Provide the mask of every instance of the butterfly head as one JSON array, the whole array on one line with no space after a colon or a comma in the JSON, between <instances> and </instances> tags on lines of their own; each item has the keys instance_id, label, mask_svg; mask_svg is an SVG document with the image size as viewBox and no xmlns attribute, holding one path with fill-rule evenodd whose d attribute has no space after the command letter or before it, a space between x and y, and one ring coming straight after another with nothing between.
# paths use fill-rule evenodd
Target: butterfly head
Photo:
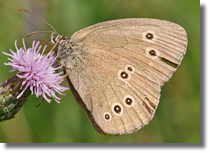
<instances>
[{"instance_id":1,"label":"butterfly head","mask_svg":"<svg viewBox=\"0 0 210 153\"><path fill-rule=\"evenodd\" d=\"M60 40L62 36L61 36L55 32L52 32L51 36L50 37L50 43L53 45L58 41Z\"/></svg>"}]
</instances>

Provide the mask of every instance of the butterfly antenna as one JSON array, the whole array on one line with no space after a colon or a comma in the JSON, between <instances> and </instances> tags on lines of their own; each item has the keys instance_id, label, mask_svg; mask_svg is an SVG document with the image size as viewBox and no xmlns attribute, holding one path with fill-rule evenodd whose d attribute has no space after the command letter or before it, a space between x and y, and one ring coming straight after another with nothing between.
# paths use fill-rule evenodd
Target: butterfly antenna
<instances>
[{"instance_id":1,"label":"butterfly antenna","mask_svg":"<svg viewBox=\"0 0 210 153\"><path fill-rule=\"evenodd\" d=\"M32 35L38 33L48 33L46 32L52 33L54 31L35 31L27 35L27 38Z\"/></svg>"},{"instance_id":2,"label":"butterfly antenna","mask_svg":"<svg viewBox=\"0 0 210 153\"><path fill-rule=\"evenodd\" d=\"M18 9L18 11L24 11L29 13L36 17L48 25L53 29L53 32L54 32L57 33L53 26L44 20L40 17L29 11L24 9ZM27 37L28 37L33 34L37 33L48 32L52 32L52 31L38 31L30 33Z\"/></svg>"}]
</instances>

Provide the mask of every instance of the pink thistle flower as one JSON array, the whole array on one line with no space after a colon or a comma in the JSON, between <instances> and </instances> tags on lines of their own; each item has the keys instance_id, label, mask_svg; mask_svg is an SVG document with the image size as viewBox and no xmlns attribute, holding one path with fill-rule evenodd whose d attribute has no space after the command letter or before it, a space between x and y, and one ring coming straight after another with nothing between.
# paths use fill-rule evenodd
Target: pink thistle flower
<instances>
[{"instance_id":1,"label":"pink thistle flower","mask_svg":"<svg viewBox=\"0 0 210 153\"><path fill-rule=\"evenodd\" d=\"M4 54L9 56L13 58L7 58L12 62L6 63L4 64L6 65L10 65L13 69L9 71L18 71L16 75L16 76L22 80L21 83L20 89L23 89L17 97L17 99L21 97L26 90L30 90L31 94L35 93L37 97L41 96L49 103L52 101L46 97L48 96L53 97L55 101L59 103L60 98L56 96L56 92L62 95L65 95L61 92L63 92L68 89L68 88L61 86L60 83L64 81L62 75L61 77L62 72L58 73L55 72L62 67L60 66L56 67L55 65L56 57L53 56L53 52L52 51L45 55L43 55L45 50L47 46L44 47L42 52L40 54L41 46L42 48L41 44L39 47L39 42L35 43L35 41L33 41L32 46L31 48L26 48L25 43L23 38L23 48L18 49L17 45L17 41L15 41L15 45L17 52L15 52L10 49L11 54L10 54L3 52Z\"/></svg>"}]
</instances>

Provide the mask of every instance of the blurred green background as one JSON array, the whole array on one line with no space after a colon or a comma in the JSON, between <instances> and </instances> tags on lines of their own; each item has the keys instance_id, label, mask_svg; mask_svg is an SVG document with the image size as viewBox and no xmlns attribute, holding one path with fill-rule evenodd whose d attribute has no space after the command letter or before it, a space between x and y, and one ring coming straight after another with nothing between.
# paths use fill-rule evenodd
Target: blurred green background
<instances>
[{"instance_id":1,"label":"blurred green background","mask_svg":"<svg viewBox=\"0 0 210 153\"><path fill-rule=\"evenodd\" d=\"M24 106L14 119L0 123L0 142L11 143L94 143L131 143L135 142L142 143L200 143L200 0L102 0L17 0L0 0L0 51L9 52L10 48L15 50L14 41L18 40L18 46L22 48L22 38L26 38L26 35L34 31L52 30L49 26L25 12L16 11L21 8L26 9L40 16L48 22L53 25L59 34L70 36L75 32L81 29L96 23L115 19L128 18L153 18L162 19L177 23L186 29L188 36L188 45L187 52L181 65L170 80L162 89L159 106L153 119L147 126L132 134L118 136L110 135L104 136L99 134L95 131L86 114L78 105L70 91L66 91L66 96L62 96L60 105L53 100L50 104L44 101L38 108L34 107L40 102L40 98L37 99L34 95L29 97L29 101ZM8 62L7 58L4 54L0 53L0 71L0 83L16 74L13 72L9 72L11 66L5 66L3 62ZM43 45L49 45L48 49L52 48L46 40L49 40L50 33L40 33L32 36L26 39L27 46L30 47L33 40L42 40ZM68 86L67 81L62 85Z\"/></svg>"}]
</instances>

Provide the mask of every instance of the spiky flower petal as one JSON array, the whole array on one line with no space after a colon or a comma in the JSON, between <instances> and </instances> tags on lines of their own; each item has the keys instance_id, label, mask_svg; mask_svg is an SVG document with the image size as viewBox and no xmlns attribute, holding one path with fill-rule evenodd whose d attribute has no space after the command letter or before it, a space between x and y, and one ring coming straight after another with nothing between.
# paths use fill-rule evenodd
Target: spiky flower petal
<instances>
[{"instance_id":1,"label":"spiky flower petal","mask_svg":"<svg viewBox=\"0 0 210 153\"><path fill-rule=\"evenodd\" d=\"M46 48L46 46L44 47L42 52L40 54L40 51L42 46L40 45L39 47L39 42L35 43L33 40L32 47L27 49L25 45L24 38L23 40L23 48L18 49L17 45L17 41L15 41L15 45L17 52L15 52L10 49L11 53L12 54L10 54L3 52L4 54L13 57L11 58L7 58L12 62L6 63L5 64L5 65L9 65L13 67L14 68L10 71L18 71L16 76L22 79L20 90L22 88L22 92L16 98L20 98L27 89L29 88L31 92L31 94L35 93L37 97L42 96L46 101L50 103L52 101L51 100L47 98L47 96L52 97L56 100L55 101L59 103L60 98L56 96L56 92L60 93L58 94L64 94L61 92L63 92L68 89L68 88L61 86L60 83L63 82L63 76L61 76L62 72L60 73L56 73L56 69L57 70L61 68L61 66L56 67L55 65L56 57L53 56L53 52L52 51L45 55L43 55L44 52Z\"/></svg>"}]
</instances>

